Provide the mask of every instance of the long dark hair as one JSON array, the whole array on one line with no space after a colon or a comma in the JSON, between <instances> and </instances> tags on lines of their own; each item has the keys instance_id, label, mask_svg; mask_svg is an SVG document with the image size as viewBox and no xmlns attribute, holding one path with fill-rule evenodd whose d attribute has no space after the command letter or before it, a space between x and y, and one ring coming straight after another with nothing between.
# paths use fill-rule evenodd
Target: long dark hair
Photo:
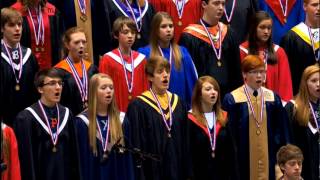
<instances>
[{"instance_id":1,"label":"long dark hair","mask_svg":"<svg viewBox=\"0 0 320 180\"><path fill-rule=\"evenodd\" d=\"M258 47L259 49L258 43L259 41L257 35L257 28L260 23L265 20L272 20L271 16L266 12L264 11L259 11L252 17L251 21L251 25L249 29L249 33L248 38L249 46L248 51L249 49L249 54L258 55ZM268 55L267 64L277 64L278 60L273 47L272 37L272 33L271 31L270 38L267 40L266 45Z\"/></svg>"}]
</instances>

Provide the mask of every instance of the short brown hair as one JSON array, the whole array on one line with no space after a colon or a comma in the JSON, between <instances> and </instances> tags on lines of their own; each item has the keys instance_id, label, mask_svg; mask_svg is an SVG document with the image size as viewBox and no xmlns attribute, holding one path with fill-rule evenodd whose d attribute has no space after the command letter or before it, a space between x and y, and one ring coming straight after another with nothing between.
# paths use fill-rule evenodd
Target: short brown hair
<instances>
[{"instance_id":1,"label":"short brown hair","mask_svg":"<svg viewBox=\"0 0 320 180\"><path fill-rule=\"evenodd\" d=\"M278 165L284 165L287 161L295 159L302 160L303 162L303 154L300 148L296 146L291 144L286 144L288 145L283 146L278 150L277 155L277 161Z\"/></svg>"},{"instance_id":2,"label":"short brown hair","mask_svg":"<svg viewBox=\"0 0 320 180\"><path fill-rule=\"evenodd\" d=\"M170 72L170 64L164 57L160 56L153 56L151 57L150 57L145 66L145 72L147 76L153 77L154 75L154 73L157 67L161 68L159 69L164 69L168 72Z\"/></svg>"},{"instance_id":3,"label":"short brown hair","mask_svg":"<svg viewBox=\"0 0 320 180\"><path fill-rule=\"evenodd\" d=\"M241 64L241 68L242 72L246 73L254 69L262 67L265 67L265 65L263 61L263 60L260 59L258 55L249 55L247 56L243 59L243 60Z\"/></svg>"},{"instance_id":4,"label":"short brown hair","mask_svg":"<svg viewBox=\"0 0 320 180\"><path fill-rule=\"evenodd\" d=\"M36 74L34 80L34 84L36 88L41 87L43 86L44 80L47 77L54 78L58 78L62 79L61 75L57 69L53 68L47 68L49 69L44 69L40 71L37 73Z\"/></svg>"},{"instance_id":5,"label":"short brown hair","mask_svg":"<svg viewBox=\"0 0 320 180\"><path fill-rule=\"evenodd\" d=\"M10 7L8 8L2 8L1 11L1 28L4 28L5 24L9 22L21 22L22 24L23 19L21 13L18 11Z\"/></svg>"},{"instance_id":6,"label":"short brown hair","mask_svg":"<svg viewBox=\"0 0 320 180\"><path fill-rule=\"evenodd\" d=\"M124 25L128 25L126 26L132 31L136 33L137 33L137 28L135 22L130 18L125 16L121 16L119 17L114 21L112 31L112 35L118 37L120 32L123 28Z\"/></svg>"}]
</instances>

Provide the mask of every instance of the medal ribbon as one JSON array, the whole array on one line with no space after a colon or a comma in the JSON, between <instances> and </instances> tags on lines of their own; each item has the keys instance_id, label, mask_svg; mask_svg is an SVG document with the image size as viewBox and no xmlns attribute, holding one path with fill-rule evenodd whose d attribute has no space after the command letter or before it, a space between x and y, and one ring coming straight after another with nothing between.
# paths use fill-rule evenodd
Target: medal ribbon
<instances>
[{"instance_id":1,"label":"medal ribbon","mask_svg":"<svg viewBox=\"0 0 320 180\"><path fill-rule=\"evenodd\" d=\"M267 72L267 67L268 55L268 51L266 48L263 53L264 53L263 56L264 54L264 58L265 68Z\"/></svg>"},{"instance_id":2,"label":"medal ribbon","mask_svg":"<svg viewBox=\"0 0 320 180\"><path fill-rule=\"evenodd\" d=\"M218 41L219 45L218 43L219 48L216 48L214 45L214 43L212 39L211 35L208 30L203 21L202 20L201 18L200 21L201 24L204 28L210 41L211 45L216 56L219 62L221 58L222 46L222 28L221 28L219 23L217 24L219 25L217 25L219 29L218 33L219 43Z\"/></svg>"},{"instance_id":3,"label":"medal ribbon","mask_svg":"<svg viewBox=\"0 0 320 180\"><path fill-rule=\"evenodd\" d=\"M123 58L122 53L120 49L121 48L118 48L119 56L120 54L120 59L121 59L124 72L126 82L129 93L131 93L134 85L133 83L134 81L134 62L132 52L130 49L131 66L132 73L131 77L131 81L129 83L129 77L128 73L130 73L129 71L127 74L126 65L127 63L126 62Z\"/></svg>"},{"instance_id":4,"label":"medal ribbon","mask_svg":"<svg viewBox=\"0 0 320 180\"><path fill-rule=\"evenodd\" d=\"M3 44L5 48L7 54L9 58L10 64L12 68L13 73L16 81L16 84L19 84L19 80L20 81L23 69L22 68L23 63L22 54L22 49L19 42L17 45L18 45L19 55L19 72L18 77L17 77L13 64L13 60L10 52L8 48L8 44L7 46L6 42L2 41Z\"/></svg>"},{"instance_id":5,"label":"medal ribbon","mask_svg":"<svg viewBox=\"0 0 320 180\"><path fill-rule=\"evenodd\" d=\"M228 23L230 24L231 21L234 13L235 8L236 0L233 0L232 6L230 14L230 16L227 14L226 9L225 7L224 9L224 14Z\"/></svg>"},{"instance_id":6,"label":"medal ribbon","mask_svg":"<svg viewBox=\"0 0 320 180\"><path fill-rule=\"evenodd\" d=\"M208 122L206 120L207 129L209 136L210 143L212 151L215 151L216 147L216 115L214 111L213 114L213 133L211 133Z\"/></svg>"},{"instance_id":7,"label":"medal ribbon","mask_svg":"<svg viewBox=\"0 0 320 180\"><path fill-rule=\"evenodd\" d=\"M57 124L56 131L56 135L53 134L51 128L48 118L41 102L40 101L39 99L38 102L38 103L40 107L42 113L45 119L49 132L49 134L51 137L52 142L55 147L58 141L59 131L58 133L60 122L60 113L58 107L58 106L56 103L57 115L58 115L57 120L58 121Z\"/></svg>"},{"instance_id":8,"label":"medal ribbon","mask_svg":"<svg viewBox=\"0 0 320 180\"><path fill-rule=\"evenodd\" d=\"M30 9L28 7L28 14L31 20L32 27L34 31L34 34L37 47L38 46L41 40L41 44L44 45L44 38L45 30L44 26L43 17L40 5L38 7L38 11L36 11L38 24L38 30L36 30L35 23L32 16Z\"/></svg>"},{"instance_id":9,"label":"medal ribbon","mask_svg":"<svg viewBox=\"0 0 320 180\"><path fill-rule=\"evenodd\" d=\"M86 0L78 0L78 3L81 13L85 15L86 13Z\"/></svg>"},{"instance_id":10,"label":"medal ribbon","mask_svg":"<svg viewBox=\"0 0 320 180\"><path fill-rule=\"evenodd\" d=\"M313 50L315 58L315 59L318 63L320 56L319 58L320 54L320 49L317 55L316 52L316 51L314 39L311 31L311 29L308 25L308 32L311 43Z\"/></svg>"},{"instance_id":11,"label":"medal ribbon","mask_svg":"<svg viewBox=\"0 0 320 180\"><path fill-rule=\"evenodd\" d=\"M170 104L171 99L169 98L169 94L166 92L168 100L169 112L169 117L170 115L169 122L169 126L168 124L164 113L161 106L159 101L157 97L153 91L151 87L150 90L150 91L153 97L156 101L157 105L162 116L163 121L169 133L171 132L172 120L172 111L171 102Z\"/></svg>"},{"instance_id":12,"label":"medal ribbon","mask_svg":"<svg viewBox=\"0 0 320 180\"><path fill-rule=\"evenodd\" d=\"M73 76L75 80L81 96L83 104L84 103L87 101L88 87L88 78L86 70L86 68L82 59L81 58L82 74L82 82L80 77L77 71L72 62L71 58L68 56L66 59L66 61L68 64L72 72L72 76Z\"/></svg>"},{"instance_id":13,"label":"medal ribbon","mask_svg":"<svg viewBox=\"0 0 320 180\"><path fill-rule=\"evenodd\" d=\"M316 128L320 135L320 131L317 119L315 113L314 109L313 108L311 103L309 101L309 106L313 117L315 121Z\"/></svg>"},{"instance_id":14,"label":"medal ribbon","mask_svg":"<svg viewBox=\"0 0 320 180\"><path fill-rule=\"evenodd\" d=\"M173 50L171 44L170 44L169 48L170 46L170 51L169 60L170 66L172 64L172 60ZM158 48L160 52L162 57L166 58L160 46L158 44Z\"/></svg>"},{"instance_id":15,"label":"medal ribbon","mask_svg":"<svg viewBox=\"0 0 320 180\"><path fill-rule=\"evenodd\" d=\"M177 11L179 19L180 21L182 18L182 17L184 9L186 2L186 0L175 0L174 2L176 6ZM183 1L181 3L181 6L179 6L179 1Z\"/></svg>"},{"instance_id":16,"label":"medal ribbon","mask_svg":"<svg viewBox=\"0 0 320 180\"><path fill-rule=\"evenodd\" d=\"M107 124L106 122L107 126L107 132L105 137L105 141L104 142L103 136L100 125L98 121L98 119L96 119L97 126L98 130L102 145L104 153L105 152L107 151L107 147L109 138L110 125L109 116L107 119Z\"/></svg>"},{"instance_id":17,"label":"medal ribbon","mask_svg":"<svg viewBox=\"0 0 320 180\"><path fill-rule=\"evenodd\" d=\"M139 16L141 16L141 19L139 20L138 19L135 15L135 14L128 0L125 0L128 7L131 13L133 19L136 25L138 32L140 33L142 26L142 21L143 21L142 17L142 13L141 8L138 2L137 3L138 8L139 12ZM138 23L139 22L139 25Z\"/></svg>"},{"instance_id":18,"label":"medal ribbon","mask_svg":"<svg viewBox=\"0 0 320 180\"><path fill-rule=\"evenodd\" d=\"M260 124L262 123L263 118L264 102L264 95L262 90L260 87L261 99L261 104L260 119L257 118L249 95L246 85L244 87L244 91L248 101L249 106L252 112L254 118L256 122L256 126L259 128L260 128Z\"/></svg>"},{"instance_id":19,"label":"medal ribbon","mask_svg":"<svg viewBox=\"0 0 320 180\"><path fill-rule=\"evenodd\" d=\"M288 4L288 0L285 1L285 6L283 5L282 0L279 0L279 1L281 8L283 14L286 19L287 15L287 10Z\"/></svg>"}]
</instances>

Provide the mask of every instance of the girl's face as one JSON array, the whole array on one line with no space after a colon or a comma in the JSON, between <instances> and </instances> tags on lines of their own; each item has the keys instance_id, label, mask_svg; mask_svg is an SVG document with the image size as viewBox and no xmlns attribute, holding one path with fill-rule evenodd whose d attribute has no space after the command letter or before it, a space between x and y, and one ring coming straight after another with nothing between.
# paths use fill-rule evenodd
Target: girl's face
<instances>
[{"instance_id":1,"label":"girl's face","mask_svg":"<svg viewBox=\"0 0 320 180\"><path fill-rule=\"evenodd\" d=\"M102 78L99 80L99 84L97 90L97 106L102 105L109 105L111 103L114 93L114 89L112 80L108 78Z\"/></svg>"},{"instance_id":2,"label":"girl's face","mask_svg":"<svg viewBox=\"0 0 320 180\"><path fill-rule=\"evenodd\" d=\"M266 19L268 20L263 20L258 24L257 29L257 37L258 41L263 42L261 43L266 43L269 39L271 37L272 27L272 20L270 19Z\"/></svg>"},{"instance_id":3,"label":"girl's face","mask_svg":"<svg viewBox=\"0 0 320 180\"><path fill-rule=\"evenodd\" d=\"M219 93L218 92L216 88L215 86L214 88L214 85L208 82L204 82L202 86L201 93L201 100L202 104L206 105L207 106L213 106L217 101Z\"/></svg>"},{"instance_id":4,"label":"girl's face","mask_svg":"<svg viewBox=\"0 0 320 180\"><path fill-rule=\"evenodd\" d=\"M308 77L307 84L309 93L311 100L316 100L320 98L320 73L318 72L313 73L309 78Z\"/></svg>"},{"instance_id":5,"label":"girl's face","mask_svg":"<svg viewBox=\"0 0 320 180\"><path fill-rule=\"evenodd\" d=\"M159 33L159 40L163 42L170 42L173 37L174 33L174 30L173 21L169 19L165 18L164 17L161 23L160 22Z\"/></svg>"}]
</instances>

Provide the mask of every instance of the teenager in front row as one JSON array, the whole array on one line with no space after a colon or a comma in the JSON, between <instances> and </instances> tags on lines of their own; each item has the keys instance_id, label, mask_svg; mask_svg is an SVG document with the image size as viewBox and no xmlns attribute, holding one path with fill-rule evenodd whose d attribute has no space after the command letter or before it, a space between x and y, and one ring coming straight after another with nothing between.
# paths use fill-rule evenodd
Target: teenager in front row
<instances>
[{"instance_id":1,"label":"teenager in front row","mask_svg":"<svg viewBox=\"0 0 320 180\"><path fill-rule=\"evenodd\" d=\"M119 145L124 146L124 138L121 124L125 114L119 111L116 105L114 95L114 84L110 76L100 73L92 76L89 84L88 109L77 116L75 121L77 129L78 138L80 139L79 144L82 180L104 180L108 179L117 180L134 180L132 161L127 152L123 152L115 147Z\"/></svg>"}]
</instances>

